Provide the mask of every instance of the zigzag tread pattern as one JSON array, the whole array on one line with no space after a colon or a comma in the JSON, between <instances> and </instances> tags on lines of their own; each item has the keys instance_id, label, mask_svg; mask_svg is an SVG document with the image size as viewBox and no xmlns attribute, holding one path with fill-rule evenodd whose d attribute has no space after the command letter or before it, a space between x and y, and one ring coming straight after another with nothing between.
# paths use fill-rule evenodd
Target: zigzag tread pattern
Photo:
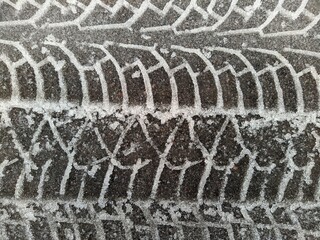
<instances>
[{"instance_id":1,"label":"zigzag tread pattern","mask_svg":"<svg viewBox=\"0 0 320 240\"><path fill-rule=\"evenodd\" d=\"M174 239L211 239L218 235L222 239L278 239L289 236L299 239L319 237L319 187L320 172L317 163L319 156L320 126L319 118L311 115L299 116L293 115L291 120L271 117L226 115L200 115L185 114L168 117L166 113L144 114L124 114L118 110L111 114L101 110L85 111L77 109L55 110L36 108L31 104L29 108L6 107L1 110L1 140L0 187L1 207L0 230L3 239L10 239L14 236L24 239L63 239L74 235L81 239L108 239L108 232L116 239L140 239L144 236L151 239L161 239L170 235Z\"/></svg>"},{"instance_id":2,"label":"zigzag tread pattern","mask_svg":"<svg viewBox=\"0 0 320 240\"><path fill-rule=\"evenodd\" d=\"M6 0L1 0L0 5L4 16L1 20L0 26L26 25L53 27L78 26L81 30L92 29L137 29L142 32L167 31L173 31L177 34L184 34L204 32L216 32L222 35L229 35L254 32L264 36L274 37L286 35L303 35L309 33L317 25L320 19L320 9L316 0L282 0L272 1L250 0L227 0L219 1L215 0L207 1L194 0L186 1L175 0L167 1L155 1L151 0L139 1L129 1L125 0L111 1L95 0L91 1L81 0L64 1L60 0L47 0L43 1L29 0L20 0L16 1Z\"/></svg>"}]
</instances>

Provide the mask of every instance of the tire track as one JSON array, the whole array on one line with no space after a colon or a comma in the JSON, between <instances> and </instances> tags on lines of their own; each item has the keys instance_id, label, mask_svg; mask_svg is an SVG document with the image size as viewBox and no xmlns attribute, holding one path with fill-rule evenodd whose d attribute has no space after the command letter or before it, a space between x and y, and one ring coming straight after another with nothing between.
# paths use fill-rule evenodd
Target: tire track
<instances>
[{"instance_id":1,"label":"tire track","mask_svg":"<svg viewBox=\"0 0 320 240\"><path fill-rule=\"evenodd\" d=\"M60 99L57 101L73 103L69 95L74 87L61 72L67 70L66 62L70 62L76 71L73 76L80 82L82 96L79 105L86 106L97 101L101 104L122 104L123 108L134 107L135 96L127 90L130 78L135 79L141 78L143 87L140 91L146 98L140 103L151 110L157 107L165 107L157 104L160 100L156 96L156 80L152 75L164 70L160 77L168 85L166 91L170 93L171 99L165 100L172 103L169 109L174 110L188 106L199 112L206 108L211 109L226 109L230 108L240 113L249 110L268 111L269 106L265 106L265 95L271 93L269 89L263 86L265 80L263 78L267 75L271 76L275 89L274 93L277 97L269 100L269 105L276 106L279 112L288 111L298 112L315 111L319 108L319 87L317 83L319 67L313 59L317 59L319 54L313 51L285 48L280 52L274 50L246 47L241 50L223 47L188 48L174 44L169 48L154 47L140 45L117 43L107 41L103 44L84 43L71 46L81 51L71 50L64 42L60 42L54 38L47 38L43 45L41 53L34 59L34 53L16 42L1 40L1 44L6 45L23 53L22 58L14 63L8 56L3 54L1 59L11 74L11 100L16 102L23 91L17 78L17 68L27 62L32 68L36 89L36 102L51 101L45 98L44 85L46 81L40 70L48 63L52 64L59 83ZM110 61L116 72L121 88L122 103L106 99L112 94L110 87L110 77L100 65ZM306 102L308 94L304 88L304 78L309 72L316 92ZM80 52L84 50L91 53L86 58L94 57L99 51L103 54L95 62L88 62ZM99 83L93 88L89 89L89 72L95 73ZM289 54L298 54L305 59L304 65L294 62L294 58ZM102 96L95 100L90 100L95 91L101 91ZM265 65L257 64L258 54L265 59ZM187 102L183 100L185 93L193 95L192 100ZM65 55L60 57L54 48L47 49L47 45L55 47ZM120 50L125 48L128 54L122 56L118 55ZM129 77L126 72L134 70L137 66L138 70ZM305 104L314 104L313 109L305 109ZM211 84L210 88L204 92L203 84ZM138 59L135 54L142 54ZM251 90L247 91L250 83ZM315 64L310 66L308 62ZM208 105L205 101L211 101ZM226 63L221 61L227 59Z\"/></svg>"},{"instance_id":2,"label":"tire track","mask_svg":"<svg viewBox=\"0 0 320 240\"><path fill-rule=\"evenodd\" d=\"M8 0L2 0L0 4L13 9L9 9L18 13L23 12L27 12L30 5L34 8L33 13L29 19L14 19L3 21L1 26L29 25L28 24L35 26L36 28L44 26L51 28L61 28L67 26L77 26L80 30L84 30L138 28L141 32L168 31L172 31L178 34L188 34L193 33L217 31L219 35L230 35L248 33L259 33L261 37L279 37L287 35L304 35L309 32L316 26L320 19L319 10L315 2L308 0L298 1L294 10L291 10L292 6L292 2L283 0L272 2L264 2L257 0L250 4L240 0L232 0L223 2L215 1L211 1L205 4L200 1L191 1L181 7L179 1L168 1L161 7L157 6L159 3L147 0L141 2L139 6L134 2L130 1L117 1L112 5L99 0L91 1L89 3L85 1L74 1L66 4L56 0L47 0L42 5L33 0L27 1L18 0L16 4ZM143 27L139 27L147 24L146 20L150 15L164 23L161 25L156 20L153 26ZM59 18L53 18L53 13L60 13L61 16L68 15L69 19L64 21ZM286 27L278 26L277 21L284 18ZM102 21L101 15L102 13L107 22L97 22L90 24L93 19ZM182 26L192 25L195 17L198 27L188 28ZM239 21L238 27L231 26L230 19ZM170 19L171 15L175 16L174 20L169 23L165 23ZM123 12L124 14L120 19L118 14ZM48 23L42 21L41 19L47 19ZM19 14L11 14L14 16L19 16Z\"/></svg>"}]
</instances>

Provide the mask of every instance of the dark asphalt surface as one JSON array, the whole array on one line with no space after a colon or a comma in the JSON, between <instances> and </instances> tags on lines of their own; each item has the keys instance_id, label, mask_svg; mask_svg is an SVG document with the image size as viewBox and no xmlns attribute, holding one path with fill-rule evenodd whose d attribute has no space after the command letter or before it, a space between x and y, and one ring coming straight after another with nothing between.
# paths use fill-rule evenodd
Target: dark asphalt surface
<instances>
[{"instance_id":1,"label":"dark asphalt surface","mask_svg":"<svg viewBox=\"0 0 320 240\"><path fill-rule=\"evenodd\" d=\"M260 0L120 1L0 0L0 239L9 240L68 239L83 240L125 239L320 239L320 180L319 155L320 127L319 117L320 97L320 43L320 4L318 0Z\"/></svg>"}]
</instances>

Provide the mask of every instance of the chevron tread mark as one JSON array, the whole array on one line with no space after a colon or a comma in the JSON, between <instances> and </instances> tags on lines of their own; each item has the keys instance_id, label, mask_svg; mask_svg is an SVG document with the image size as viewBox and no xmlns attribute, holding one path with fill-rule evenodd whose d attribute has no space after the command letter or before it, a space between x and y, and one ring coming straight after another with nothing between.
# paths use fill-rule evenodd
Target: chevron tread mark
<instances>
[{"instance_id":1,"label":"chevron tread mark","mask_svg":"<svg viewBox=\"0 0 320 240\"><path fill-rule=\"evenodd\" d=\"M319 58L319 53L300 49L283 48L282 51L247 47L239 50L223 47L188 48L177 45L166 48L108 42L102 45L93 43L69 45L54 39L49 38L35 50L16 42L0 40L5 48L0 58L1 62L1 68L4 73L3 89L8 89L3 95L2 99L66 102L82 105L93 104L99 104L104 107L114 105L120 105L125 108L137 106L144 106L150 110L160 107L175 109L182 108L186 106L191 107L198 111L202 109L234 109L239 112L248 111L265 111L292 112L317 111L319 107L319 67L317 63ZM262 66L257 60L262 58L266 60ZM301 58L299 62L293 61L297 57ZM126 53L122 54L122 49L126 49ZM7 49L12 49L9 56Z\"/></svg>"}]
</instances>

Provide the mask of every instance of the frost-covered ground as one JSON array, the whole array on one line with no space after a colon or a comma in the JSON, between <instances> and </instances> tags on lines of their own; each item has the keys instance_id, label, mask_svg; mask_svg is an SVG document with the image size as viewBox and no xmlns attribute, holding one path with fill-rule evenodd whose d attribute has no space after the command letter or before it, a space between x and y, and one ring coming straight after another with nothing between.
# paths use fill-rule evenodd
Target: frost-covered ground
<instances>
[{"instance_id":1,"label":"frost-covered ground","mask_svg":"<svg viewBox=\"0 0 320 240\"><path fill-rule=\"evenodd\" d=\"M320 123L320 60L320 4L318 0L192 0L188 1L120 0L16 0L0 0L0 240L17 239L209 239L320 239L320 169L319 165Z\"/></svg>"}]
</instances>

